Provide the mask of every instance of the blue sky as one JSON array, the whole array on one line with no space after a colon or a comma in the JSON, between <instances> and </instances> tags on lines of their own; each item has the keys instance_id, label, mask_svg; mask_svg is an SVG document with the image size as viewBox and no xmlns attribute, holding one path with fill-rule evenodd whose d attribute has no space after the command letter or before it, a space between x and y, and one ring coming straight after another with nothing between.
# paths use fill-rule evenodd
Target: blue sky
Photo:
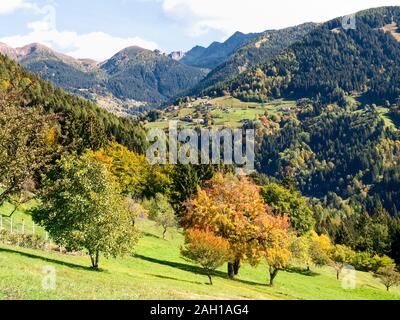
<instances>
[{"instance_id":1,"label":"blue sky","mask_svg":"<svg viewBox=\"0 0 400 320\"><path fill-rule=\"evenodd\" d=\"M208 46L212 41L223 41L236 31L249 32L259 32L269 29L281 28L309 21L322 22L335 17L349 14L362 9L386 5L400 5L400 0L338 0L332 1L308 0L182 0L0 0L0 41L16 47L33 42L39 42L59 51L81 58L91 58L102 61L128 45L137 45L150 49L160 49L166 52L177 50L188 50L196 45Z\"/></svg>"}]
</instances>

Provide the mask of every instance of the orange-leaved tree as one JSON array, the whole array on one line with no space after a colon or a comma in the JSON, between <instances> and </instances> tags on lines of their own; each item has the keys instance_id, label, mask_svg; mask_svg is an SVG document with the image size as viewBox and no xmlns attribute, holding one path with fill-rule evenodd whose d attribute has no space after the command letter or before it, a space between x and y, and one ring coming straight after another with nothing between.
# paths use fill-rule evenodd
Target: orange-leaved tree
<instances>
[{"instance_id":1,"label":"orange-leaved tree","mask_svg":"<svg viewBox=\"0 0 400 320\"><path fill-rule=\"evenodd\" d=\"M228 274L231 278L238 274L241 261L248 258L251 262L259 259L263 254L266 246L265 241L265 230L262 225L267 216L271 216L269 209L260 194L259 187L247 177L238 177L230 174L224 175L218 173L209 181L203 189L199 188L197 195L191 198L186 204L186 212L182 220L183 226L187 228L195 228L212 232L217 236L221 237L229 242L231 253L231 260L228 264Z\"/></svg>"},{"instance_id":2,"label":"orange-leaved tree","mask_svg":"<svg viewBox=\"0 0 400 320\"><path fill-rule=\"evenodd\" d=\"M212 232L193 229L189 229L186 233L185 242L185 246L181 250L182 256L202 266L203 270L209 278L209 282L212 286L212 273L219 267L229 260L230 254L230 250L229 243L224 239L213 234Z\"/></svg>"}]
</instances>

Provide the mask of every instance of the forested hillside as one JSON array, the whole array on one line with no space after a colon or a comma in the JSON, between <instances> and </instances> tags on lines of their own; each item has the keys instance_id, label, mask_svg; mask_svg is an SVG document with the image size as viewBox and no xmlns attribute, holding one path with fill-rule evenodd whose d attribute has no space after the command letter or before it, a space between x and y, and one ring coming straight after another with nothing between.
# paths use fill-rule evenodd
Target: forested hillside
<instances>
[{"instance_id":1,"label":"forested hillside","mask_svg":"<svg viewBox=\"0 0 400 320\"><path fill-rule=\"evenodd\" d=\"M17 63L4 56L0 55L0 81L3 90L15 90L24 96L24 102L27 107L42 107L46 113L57 114L57 118L60 125L60 137L64 146L73 145L72 147L81 150L87 147L94 148L99 148L109 139L115 138L119 142L125 145L132 150L143 152L146 144L144 130L134 120L127 118L120 118L104 110L99 108L93 103L80 97L69 94L60 89L55 87L49 82L44 80L20 67Z\"/></svg>"},{"instance_id":2,"label":"forested hillside","mask_svg":"<svg viewBox=\"0 0 400 320\"><path fill-rule=\"evenodd\" d=\"M182 64L160 53L147 50L137 47L126 48L108 60L102 63L90 60L79 60L56 52L40 44L33 44L20 48L14 49L1 43L0 52L17 61L31 71L43 78L50 81L55 85L73 93L95 101L102 98L108 98L117 104L127 103L139 107L151 107L158 106L167 100L194 86L206 75L207 71ZM135 113L135 107L127 113ZM142 110L138 108L137 112Z\"/></svg>"},{"instance_id":3,"label":"forested hillside","mask_svg":"<svg viewBox=\"0 0 400 320\"><path fill-rule=\"evenodd\" d=\"M137 47L131 47L123 50L101 65L101 69L108 75L107 80L107 87L117 98L134 99L140 101L146 101L152 103L160 103L179 94L183 91L195 85L206 75L206 71L192 67L183 65L164 55Z\"/></svg>"},{"instance_id":4,"label":"forested hillside","mask_svg":"<svg viewBox=\"0 0 400 320\"><path fill-rule=\"evenodd\" d=\"M398 41L397 32L400 21L400 7L384 7L386 8L372 9L358 13L356 17L357 25L356 29L345 30L341 27L342 19L338 18L321 25L305 36L303 40L295 43L286 50L277 56L260 64L231 80L218 84L209 91L221 95L228 92L234 96L247 101L266 101L271 98L290 97L296 98L307 97L320 97L325 101L338 101L343 97L343 93L358 95L376 101L388 100L392 101L397 98L400 92L399 73L400 44Z\"/></svg>"},{"instance_id":5,"label":"forested hillside","mask_svg":"<svg viewBox=\"0 0 400 320\"><path fill-rule=\"evenodd\" d=\"M246 71L261 62L269 59L286 49L293 43L302 39L303 37L314 29L316 25L312 23L307 23L305 24L280 30L274 30L266 31L254 38L250 41L239 48L228 57L224 62L219 65L208 74L206 78L201 81L193 90L194 93L198 93L219 82L223 81Z\"/></svg>"}]
</instances>

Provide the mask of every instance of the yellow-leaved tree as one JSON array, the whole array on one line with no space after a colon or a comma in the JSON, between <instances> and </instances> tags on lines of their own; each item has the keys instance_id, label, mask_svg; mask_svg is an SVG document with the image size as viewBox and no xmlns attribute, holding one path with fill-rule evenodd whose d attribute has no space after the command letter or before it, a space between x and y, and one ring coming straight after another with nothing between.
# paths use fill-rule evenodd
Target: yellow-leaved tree
<instances>
[{"instance_id":1,"label":"yellow-leaved tree","mask_svg":"<svg viewBox=\"0 0 400 320\"><path fill-rule=\"evenodd\" d=\"M260 261L262 257L266 257L268 249L274 250L281 244L287 245L282 241L288 234L288 219L282 216L274 216L261 196L259 187L247 177L239 177L231 174L223 175L219 173L207 182L205 188L199 188L197 194L186 203L186 212L182 219L183 226L189 229L193 228L208 231L224 239L229 243L231 252L231 259L228 263L228 273L229 277L237 276L242 260L248 260L254 264Z\"/></svg>"}]
</instances>

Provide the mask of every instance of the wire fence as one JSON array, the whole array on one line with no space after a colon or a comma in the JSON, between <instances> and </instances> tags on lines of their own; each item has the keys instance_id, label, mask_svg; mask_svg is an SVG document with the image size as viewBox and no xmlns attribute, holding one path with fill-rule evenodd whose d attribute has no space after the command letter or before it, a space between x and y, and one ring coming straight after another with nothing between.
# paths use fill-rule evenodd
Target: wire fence
<instances>
[{"instance_id":1,"label":"wire fence","mask_svg":"<svg viewBox=\"0 0 400 320\"><path fill-rule=\"evenodd\" d=\"M13 216L9 217L4 216L0 215L0 231L3 230L9 231L11 233L16 233L30 235L35 235L40 236L46 239L46 242L49 238L47 232L42 228L31 221L19 218L14 218Z\"/></svg>"}]
</instances>

